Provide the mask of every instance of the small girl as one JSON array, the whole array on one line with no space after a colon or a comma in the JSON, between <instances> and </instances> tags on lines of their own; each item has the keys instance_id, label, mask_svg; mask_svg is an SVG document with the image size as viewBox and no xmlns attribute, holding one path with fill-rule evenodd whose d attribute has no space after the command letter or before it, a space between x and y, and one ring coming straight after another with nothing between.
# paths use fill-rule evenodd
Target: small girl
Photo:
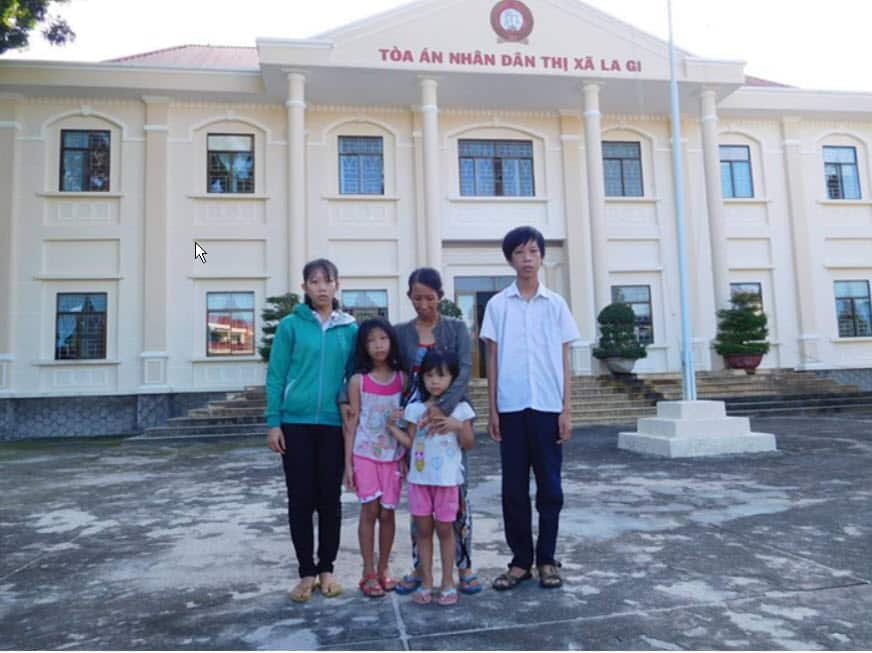
<instances>
[{"instance_id":1,"label":"small girl","mask_svg":"<svg viewBox=\"0 0 872 653\"><path fill-rule=\"evenodd\" d=\"M454 353L433 348L427 352L422 361L419 372L419 400L406 406L404 417L408 424L408 433L399 428L393 418L389 424L391 432L399 443L412 450L409 474L409 507L415 523L422 581L421 586L413 592L413 600L421 605L432 602L433 586L433 539L434 527L439 540L442 566L441 590L437 603L443 607L457 604L458 596L453 576L455 561L455 547L453 525L459 510L459 487L463 482L462 449L469 449L475 444L472 423L475 413L466 401L459 402L449 417L435 417L425 424L420 423L427 411L446 391L459 373L459 362Z\"/></svg>"},{"instance_id":2,"label":"small girl","mask_svg":"<svg viewBox=\"0 0 872 653\"><path fill-rule=\"evenodd\" d=\"M387 321L376 317L360 324L357 342L357 372L348 383L349 401L356 417L345 424L345 484L348 489L356 492L361 505L358 529L359 543L363 561L363 573L359 586L364 595L372 598L385 596L385 592L395 589L396 584L388 572L390 555L395 533L395 510L400 498L402 479L399 462L406 452L390 434L387 424L390 417L399 406L405 381L399 358L399 348L395 332ZM379 525L379 557L377 571L374 559L376 521Z\"/></svg>"}]
</instances>

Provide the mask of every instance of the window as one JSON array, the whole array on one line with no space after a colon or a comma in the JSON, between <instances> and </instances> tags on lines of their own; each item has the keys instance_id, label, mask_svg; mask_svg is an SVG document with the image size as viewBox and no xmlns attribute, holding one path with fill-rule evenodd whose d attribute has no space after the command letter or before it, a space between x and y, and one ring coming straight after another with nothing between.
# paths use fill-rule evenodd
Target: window
<instances>
[{"instance_id":1,"label":"window","mask_svg":"<svg viewBox=\"0 0 872 653\"><path fill-rule=\"evenodd\" d=\"M641 158L641 147L639 142L626 142L604 141L602 145L605 189L605 195L615 197L643 197L643 188Z\"/></svg>"},{"instance_id":2,"label":"window","mask_svg":"<svg viewBox=\"0 0 872 653\"><path fill-rule=\"evenodd\" d=\"M207 179L208 193L254 193L254 137L250 135L218 134L207 134L207 141L208 159Z\"/></svg>"},{"instance_id":3,"label":"window","mask_svg":"<svg viewBox=\"0 0 872 653\"><path fill-rule=\"evenodd\" d=\"M254 304L255 300L253 292L207 292L207 356L253 355L255 351Z\"/></svg>"},{"instance_id":4,"label":"window","mask_svg":"<svg viewBox=\"0 0 872 653\"><path fill-rule=\"evenodd\" d=\"M357 322L376 317L388 319L388 300L387 291L383 290L342 290L342 303L345 310L356 318Z\"/></svg>"},{"instance_id":5,"label":"window","mask_svg":"<svg viewBox=\"0 0 872 653\"><path fill-rule=\"evenodd\" d=\"M339 194L384 195L383 155L383 137L363 137L339 136Z\"/></svg>"},{"instance_id":6,"label":"window","mask_svg":"<svg viewBox=\"0 0 872 653\"><path fill-rule=\"evenodd\" d=\"M858 170L856 154L856 148L848 146L839 147L826 145L823 149L825 168L825 179L829 199L861 199Z\"/></svg>"},{"instance_id":7,"label":"window","mask_svg":"<svg viewBox=\"0 0 872 653\"><path fill-rule=\"evenodd\" d=\"M61 130L60 182L60 190L66 192L108 192L110 188L110 132L106 130Z\"/></svg>"},{"instance_id":8,"label":"window","mask_svg":"<svg viewBox=\"0 0 872 653\"><path fill-rule=\"evenodd\" d=\"M756 303L758 310L762 311L763 307L762 294L762 287L760 282L740 282L738 283L731 283L730 286L731 296L735 295L739 293L744 293L754 295L756 299Z\"/></svg>"},{"instance_id":9,"label":"window","mask_svg":"<svg viewBox=\"0 0 872 653\"><path fill-rule=\"evenodd\" d=\"M533 146L531 141L499 140L460 140L458 144L459 160L460 195L491 197L501 196L512 197L531 197L535 195L533 160Z\"/></svg>"},{"instance_id":10,"label":"window","mask_svg":"<svg viewBox=\"0 0 872 653\"><path fill-rule=\"evenodd\" d=\"M58 293L56 301L56 323L55 360L75 360L104 359L106 355L106 317L107 293Z\"/></svg>"},{"instance_id":11,"label":"window","mask_svg":"<svg viewBox=\"0 0 872 653\"><path fill-rule=\"evenodd\" d=\"M754 196L750 157L750 147L742 145L720 145L720 160L722 187L723 198L750 198Z\"/></svg>"},{"instance_id":12,"label":"window","mask_svg":"<svg viewBox=\"0 0 872 653\"><path fill-rule=\"evenodd\" d=\"M636 316L635 327L636 334L642 344L652 344L654 340L650 286L636 285L628 286L612 286L612 301L616 303L626 303L632 308Z\"/></svg>"},{"instance_id":13,"label":"window","mask_svg":"<svg viewBox=\"0 0 872 653\"><path fill-rule=\"evenodd\" d=\"M870 290L868 281L862 280L858 281L835 281L835 297L839 336L843 338L872 336L872 309L870 309Z\"/></svg>"}]
</instances>

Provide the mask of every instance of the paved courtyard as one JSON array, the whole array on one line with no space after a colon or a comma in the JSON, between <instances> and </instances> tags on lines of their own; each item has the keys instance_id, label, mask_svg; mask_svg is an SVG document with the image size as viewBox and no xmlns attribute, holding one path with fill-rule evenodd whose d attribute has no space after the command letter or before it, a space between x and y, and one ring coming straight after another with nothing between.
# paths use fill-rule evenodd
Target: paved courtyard
<instances>
[{"instance_id":1,"label":"paved courtyard","mask_svg":"<svg viewBox=\"0 0 872 653\"><path fill-rule=\"evenodd\" d=\"M872 641L872 414L753 420L753 429L777 434L778 453L695 460L663 460L617 450L617 427L579 428L565 452L564 483L566 498L559 549L566 585L558 591L544 591L530 581L514 591L462 597L457 607L417 606L407 597L364 599L355 588L359 573L354 496L344 495L343 537L337 572L347 591L339 600L317 597L302 607L285 599L295 565L287 529L284 487L279 460L258 440L145 441L83 440L0 444L0 649L870 649ZM470 459L474 525L474 563L487 582L502 570L507 559L500 518L498 449L481 435ZM409 561L408 523L402 505L393 568L399 576Z\"/></svg>"}]
</instances>

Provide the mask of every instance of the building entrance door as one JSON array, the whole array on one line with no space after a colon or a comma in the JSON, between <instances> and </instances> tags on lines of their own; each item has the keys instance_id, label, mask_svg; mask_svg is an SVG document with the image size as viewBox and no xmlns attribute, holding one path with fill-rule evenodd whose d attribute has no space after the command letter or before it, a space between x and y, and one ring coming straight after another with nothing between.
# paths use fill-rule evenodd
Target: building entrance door
<instances>
[{"instance_id":1,"label":"building entrance door","mask_svg":"<svg viewBox=\"0 0 872 653\"><path fill-rule=\"evenodd\" d=\"M455 293L455 301L462 312L472 339L472 378L486 378L486 348L479 337L481 325L487 303L496 293L511 284L515 278L511 276L496 276L492 277L455 277L454 281Z\"/></svg>"}]
</instances>

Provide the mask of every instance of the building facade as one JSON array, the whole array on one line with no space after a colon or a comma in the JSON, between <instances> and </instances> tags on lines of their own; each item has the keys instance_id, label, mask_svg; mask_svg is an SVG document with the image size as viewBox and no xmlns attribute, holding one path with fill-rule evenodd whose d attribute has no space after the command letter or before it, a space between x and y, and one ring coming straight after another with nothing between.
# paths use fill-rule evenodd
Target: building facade
<instances>
[{"instance_id":1,"label":"building facade","mask_svg":"<svg viewBox=\"0 0 872 653\"><path fill-rule=\"evenodd\" d=\"M358 315L382 314L395 321L411 318L404 280L420 264L442 270L448 296L461 307L474 333L488 298L512 279L498 244L505 231L520 224L534 224L548 239L543 281L566 296L584 338L573 346L573 369L580 375L600 372L592 353L598 310L616 298L631 303L650 354L636 366L639 373L680 370L679 285L672 171L667 44L576 0L423 0L307 40L258 39L256 48L185 46L102 63L0 62L0 435L36 431L36 415L55 415L51 406L104 406L118 401L134 412L130 432L186 403L191 393L221 392L263 382L265 369L256 352L266 298L299 289L304 261L325 255L340 266L342 302ZM831 370L872 368L870 288L872 281L872 94L808 91L745 77L743 62L700 59L679 51L678 62L694 353L699 370L723 365L712 349L717 311L736 289L756 291L769 318L772 347L764 367Z\"/></svg>"}]
</instances>

